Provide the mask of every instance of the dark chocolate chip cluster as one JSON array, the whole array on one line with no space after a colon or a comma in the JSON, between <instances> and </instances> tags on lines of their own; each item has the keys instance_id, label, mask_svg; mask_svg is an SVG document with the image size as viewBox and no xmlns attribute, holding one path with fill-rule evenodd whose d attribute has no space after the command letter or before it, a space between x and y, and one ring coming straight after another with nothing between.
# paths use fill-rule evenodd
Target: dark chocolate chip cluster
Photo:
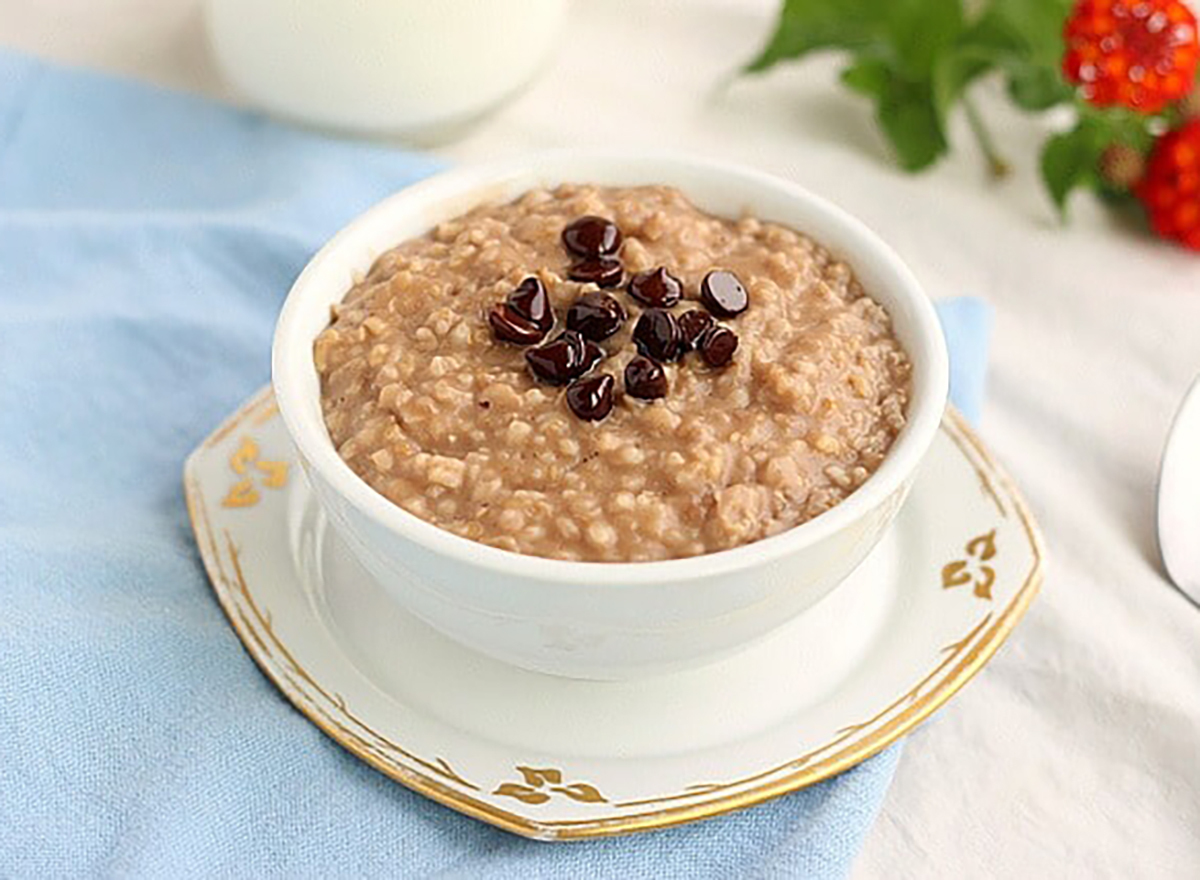
<instances>
[{"instance_id":1,"label":"dark chocolate chip cluster","mask_svg":"<svg viewBox=\"0 0 1200 880\"><path fill-rule=\"evenodd\" d=\"M616 334L628 317L626 310L614 296L601 290L583 293L566 311L566 329L547 342L543 341L556 323L545 287L537 276L524 279L504 300L491 308L487 317L497 340L531 347L524 354L531 373L542 382L566 387L566 404L578 418L591 421L603 420L613 408L615 379L607 373L590 374L609 354L598 344ZM694 350L708 367L719 368L730 364L739 344L735 331L716 322L716 318L734 318L749 306L748 292L733 273L722 269L709 272L700 284L699 299L704 308L690 309L677 316L670 309L683 300L684 284L664 266L634 275L624 289L643 308L631 336L639 353L624 369L624 392L631 397L649 401L666 396L670 387L663 365L683 358ZM573 280L609 289L621 287L626 277L619 253L624 236L614 222L601 217L586 216L569 223L562 232L562 242L574 260L567 274Z\"/></svg>"}]
</instances>

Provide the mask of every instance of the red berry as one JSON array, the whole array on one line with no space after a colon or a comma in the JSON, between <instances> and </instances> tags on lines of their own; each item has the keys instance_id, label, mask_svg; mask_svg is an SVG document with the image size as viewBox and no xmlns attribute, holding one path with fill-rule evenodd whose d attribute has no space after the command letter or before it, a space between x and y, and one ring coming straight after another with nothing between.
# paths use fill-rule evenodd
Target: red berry
<instances>
[{"instance_id":1,"label":"red berry","mask_svg":"<svg viewBox=\"0 0 1200 880\"><path fill-rule=\"evenodd\" d=\"M1192 87L1200 57L1196 17L1182 0L1078 0L1065 25L1063 71L1067 81L1079 86L1084 99L1097 106L1123 105L1145 113L1154 113L1186 95Z\"/></svg>"},{"instance_id":2,"label":"red berry","mask_svg":"<svg viewBox=\"0 0 1200 880\"><path fill-rule=\"evenodd\" d=\"M1145 207L1151 226L1160 237L1177 241L1189 248L1200 251L1200 120L1194 120L1158 138L1150 154L1145 174L1135 192Z\"/></svg>"}]
</instances>

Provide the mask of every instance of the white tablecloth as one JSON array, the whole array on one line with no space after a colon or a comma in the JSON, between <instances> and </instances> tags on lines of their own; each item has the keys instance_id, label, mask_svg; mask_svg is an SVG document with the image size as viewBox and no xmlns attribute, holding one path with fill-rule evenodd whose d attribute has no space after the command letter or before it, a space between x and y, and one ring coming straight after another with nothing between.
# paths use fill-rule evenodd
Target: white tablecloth
<instances>
[{"instance_id":1,"label":"white tablecloth","mask_svg":"<svg viewBox=\"0 0 1200 880\"><path fill-rule=\"evenodd\" d=\"M893 789L856 868L857 877L1200 877L1200 612L1167 585L1160 571L1153 528L1154 481L1160 448L1173 408L1200 365L1200 256L1155 242L1080 197L1069 226L1060 229L1035 177L1035 149L1054 119L1029 119L1008 111L995 93L982 96L1016 172L1002 184L987 181L964 126L955 126L958 155L930 173L911 178L894 170L865 105L834 85L834 66L820 60L717 91L719 81L752 53L771 24L773 0L608 0L577 3L556 61L526 93L461 141L439 151L457 162L559 145L644 146L735 159L790 177L842 204L890 240L935 297L969 293L989 298L998 314L984 436L1023 487L1043 526L1052 558L1043 594L996 660L928 724L911 736ZM195 0L0 0L0 44L224 97L205 49Z\"/></svg>"}]
</instances>

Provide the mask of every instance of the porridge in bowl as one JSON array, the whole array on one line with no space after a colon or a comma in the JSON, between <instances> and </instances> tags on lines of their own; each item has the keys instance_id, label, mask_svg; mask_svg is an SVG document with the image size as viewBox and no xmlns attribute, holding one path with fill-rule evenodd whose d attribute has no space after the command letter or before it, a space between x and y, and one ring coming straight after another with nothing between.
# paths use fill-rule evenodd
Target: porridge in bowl
<instances>
[{"instance_id":1,"label":"porridge in bowl","mask_svg":"<svg viewBox=\"0 0 1200 880\"><path fill-rule=\"evenodd\" d=\"M332 320L313 345L326 427L341 457L367 483L398 506L452 533L514 552L568 560L629 562L694 556L750 543L801 524L845 499L877 469L906 421L912 367L882 307L863 291L850 268L800 232L749 217L731 220L705 214L672 187L565 186L531 191L509 204L481 206L383 254L335 308Z\"/></svg>"}]
</instances>

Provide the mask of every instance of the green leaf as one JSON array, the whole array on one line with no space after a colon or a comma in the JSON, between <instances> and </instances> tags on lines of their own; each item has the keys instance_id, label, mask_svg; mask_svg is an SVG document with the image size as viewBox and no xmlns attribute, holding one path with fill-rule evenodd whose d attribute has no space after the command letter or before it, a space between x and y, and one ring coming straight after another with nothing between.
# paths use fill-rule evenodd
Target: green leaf
<instances>
[{"instance_id":1,"label":"green leaf","mask_svg":"<svg viewBox=\"0 0 1200 880\"><path fill-rule=\"evenodd\" d=\"M986 58L1004 70L1010 96L1020 108L1036 112L1070 100L1074 92L1060 74L1063 25L1071 7L1071 0L990 0L974 23L966 29L960 42L961 51Z\"/></svg>"},{"instance_id":2,"label":"green leaf","mask_svg":"<svg viewBox=\"0 0 1200 880\"><path fill-rule=\"evenodd\" d=\"M910 171L920 170L931 164L947 150L944 119L929 79L908 79L883 58L860 54L855 62L841 72L842 81L852 89L874 100L877 121L892 147L901 166Z\"/></svg>"},{"instance_id":3,"label":"green leaf","mask_svg":"<svg viewBox=\"0 0 1200 880\"><path fill-rule=\"evenodd\" d=\"M883 58L862 55L841 74L843 82L852 89L874 100L876 107L876 117L900 164L905 170L918 171L929 166L947 151L946 116L949 109L957 99L971 72L955 63L952 57L947 56L936 59L932 76L908 77Z\"/></svg>"},{"instance_id":4,"label":"green leaf","mask_svg":"<svg viewBox=\"0 0 1200 880\"><path fill-rule=\"evenodd\" d=\"M861 56L842 71L840 77L842 82L851 89L865 96L878 99L885 91L891 78L891 72L887 63L878 57Z\"/></svg>"},{"instance_id":5,"label":"green leaf","mask_svg":"<svg viewBox=\"0 0 1200 880\"><path fill-rule=\"evenodd\" d=\"M774 34L746 71L763 71L786 59L796 59L818 50L845 51L853 56L840 75L845 86L875 101L877 120L905 170L925 169L948 150L946 119L973 80L999 67L1003 70L1015 102L1028 109L1042 109L1072 98L1072 93L1058 73L1062 24L1073 0L984 0L973 16L964 15L964 0L784 0Z\"/></svg>"},{"instance_id":6,"label":"green leaf","mask_svg":"<svg viewBox=\"0 0 1200 880\"><path fill-rule=\"evenodd\" d=\"M1066 199L1075 188L1085 186L1104 196L1108 192L1123 200L1129 195L1116 193L1102 177L1099 167L1101 158L1107 147L1114 144L1125 144L1144 153L1150 149L1154 138L1147 124L1147 117L1132 110L1121 108L1098 109L1079 102L1077 106L1078 120L1074 129L1051 137L1043 147L1041 166L1043 180L1061 214L1065 215Z\"/></svg>"},{"instance_id":7,"label":"green leaf","mask_svg":"<svg viewBox=\"0 0 1200 880\"><path fill-rule=\"evenodd\" d=\"M991 68L988 62L976 56L958 51L948 51L939 58L932 71L932 93L936 109L943 122L956 102L960 99L967 86L977 77Z\"/></svg>"},{"instance_id":8,"label":"green leaf","mask_svg":"<svg viewBox=\"0 0 1200 880\"><path fill-rule=\"evenodd\" d=\"M1097 150L1101 150L1109 143L1116 141L1125 143L1143 151L1147 150L1153 145L1154 137L1148 127L1149 118L1137 111L1121 107L1100 109L1081 103L1078 108L1081 124L1086 126L1092 137L1098 144Z\"/></svg>"},{"instance_id":9,"label":"green leaf","mask_svg":"<svg viewBox=\"0 0 1200 880\"><path fill-rule=\"evenodd\" d=\"M896 153L899 163L905 170L916 171L924 169L945 153L948 146L944 131L944 123L937 110L932 92L928 85L892 79L877 106L878 120Z\"/></svg>"},{"instance_id":10,"label":"green leaf","mask_svg":"<svg viewBox=\"0 0 1200 880\"><path fill-rule=\"evenodd\" d=\"M1065 21L1073 5L1073 0L990 0L977 23L984 28L990 27L1007 33L1005 39L1015 43L1026 53L1029 60L1042 65L1057 66L1063 53L1062 35Z\"/></svg>"},{"instance_id":11,"label":"green leaf","mask_svg":"<svg viewBox=\"0 0 1200 880\"><path fill-rule=\"evenodd\" d=\"M1081 186L1094 186L1097 180L1096 166L1103 146L1094 129L1087 120L1083 120L1071 130L1051 136L1044 145L1041 153L1040 166L1042 178L1061 216L1065 218L1067 200L1072 191Z\"/></svg>"},{"instance_id":12,"label":"green leaf","mask_svg":"<svg viewBox=\"0 0 1200 880\"><path fill-rule=\"evenodd\" d=\"M883 7L885 30L896 59L896 67L907 79L922 79L928 77L937 62L956 41L963 29L964 22L960 0L891 0Z\"/></svg>"},{"instance_id":13,"label":"green leaf","mask_svg":"<svg viewBox=\"0 0 1200 880\"><path fill-rule=\"evenodd\" d=\"M1008 75L1008 92L1013 101L1024 110L1041 111L1070 100L1074 92L1062 78L1057 69L1051 69L1030 65L1010 65Z\"/></svg>"},{"instance_id":14,"label":"green leaf","mask_svg":"<svg viewBox=\"0 0 1200 880\"><path fill-rule=\"evenodd\" d=\"M880 30L879 8L885 5L885 0L784 0L775 30L758 56L745 67L745 72L761 72L784 60L799 58L817 49L851 49L867 45L875 40Z\"/></svg>"}]
</instances>

